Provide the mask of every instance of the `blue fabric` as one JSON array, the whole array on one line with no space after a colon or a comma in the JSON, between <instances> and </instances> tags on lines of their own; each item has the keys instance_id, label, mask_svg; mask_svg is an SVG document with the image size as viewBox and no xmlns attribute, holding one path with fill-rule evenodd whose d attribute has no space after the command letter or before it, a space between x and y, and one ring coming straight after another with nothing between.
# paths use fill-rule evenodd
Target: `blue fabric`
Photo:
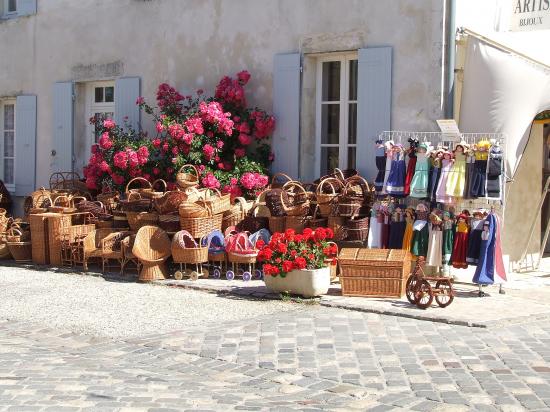
<instances>
[{"instance_id":1,"label":"blue fabric","mask_svg":"<svg viewBox=\"0 0 550 412\"><path fill-rule=\"evenodd\" d=\"M224 241L224 237L221 231L217 230L213 230L207 237L203 239L202 246L208 245L210 253L214 253L224 249L225 244Z\"/></svg>"},{"instance_id":2,"label":"blue fabric","mask_svg":"<svg viewBox=\"0 0 550 412\"><path fill-rule=\"evenodd\" d=\"M263 240L265 244L268 244L271 238L271 234L267 229L263 228L251 235L249 239L251 243L255 246L258 240L261 239Z\"/></svg>"},{"instance_id":3,"label":"blue fabric","mask_svg":"<svg viewBox=\"0 0 550 412\"><path fill-rule=\"evenodd\" d=\"M481 239L480 254L478 264L472 280L475 284L489 285L494 283L495 263L495 253L496 231L496 222L494 214L490 214L484 221L489 223L489 233L488 240Z\"/></svg>"}]
</instances>

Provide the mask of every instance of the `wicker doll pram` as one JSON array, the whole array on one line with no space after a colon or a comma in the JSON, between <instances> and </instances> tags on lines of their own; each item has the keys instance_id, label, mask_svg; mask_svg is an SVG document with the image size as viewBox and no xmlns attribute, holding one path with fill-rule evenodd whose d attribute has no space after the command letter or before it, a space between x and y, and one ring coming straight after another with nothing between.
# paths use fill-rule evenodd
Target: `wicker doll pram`
<instances>
[{"instance_id":1,"label":"wicker doll pram","mask_svg":"<svg viewBox=\"0 0 550 412\"><path fill-rule=\"evenodd\" d=\"M172 241L171 248L172 258L174 263L179 264L180 270L176 271L174 275L174 279L181 280L184 276L188 276L190 280L196 281L200 276L204 277L208 277L208 272L202 265L208 262L208 249L206 246L202 247L204 236L198 244L188 232L183 230L174 234ZM194 266L194 270L187 267L189 265Z\"/></svg>"},{"instance_id":2,"label":"wicker doll pram","mask_svg":"<svg viewBox=\"0 0 550 412\"><path fill-rule=\"evenodd\" d=\"M231 265L231 269L226 272L226 279L231 280L235 278L236 274L240 275L245 282L250 281L254 272L257 276L256 267L256 263L258 254L258 250L255 248L246 232L232 232L227 236L225 241L226 245L226 250L228 261Z\"/></svg>"},{"instance_id":3,"label":"wicker doll pram","mask_svg":"<svg viewBox=\"0 0 550 412\"><path fill-rule=\"evenodd\" d=\"M202 238L201 245L208 249L208 262L211 276L216 279L220 278L223 271L227 269L227 257L225 249L225 241L223 233L218 230L214 230L207 236Z\"/></svg>"}]
</instances>

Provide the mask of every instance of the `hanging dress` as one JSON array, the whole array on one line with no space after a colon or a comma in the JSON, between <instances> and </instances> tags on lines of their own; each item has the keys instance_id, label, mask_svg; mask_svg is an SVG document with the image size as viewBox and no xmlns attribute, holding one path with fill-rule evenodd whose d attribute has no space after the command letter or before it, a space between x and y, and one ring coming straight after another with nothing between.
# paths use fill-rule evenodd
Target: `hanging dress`
<instances>
[{"instance_id":1,"label":"hanging dress","mask_svg":"<svg viewBox=\"0 0 550 412\"><path fill-rule=\"evenodd\" d=\"M475 160L473 177L472 182L470 189L470 198L486 197L486 177L487 167L488 151L483 151L477 150L475 153Z\"/></svg>"},{"instance_id":2,"label":"hanging dress","mask_svg":"<svg viewBox=\"0 0 550 412\"><path fill-rule=\"evenodd\" d=\"M390 226L389 244L388 247L390 249L402 249L403 245L404 235L406 228L406 223L404 219L403 213L399 211L394 211L392 214Z\"/></svg>"},{"instance_id":3,"label":"hanging dress","mask_svg":"<svg viewBox=\"0 0 550 412\"><path fill-rule=\"evenodd\" d=\"M466 167L466 154L456 151L455 155L455 159L450 171L448 177L446 184L446 188L447 196L455 197L456 198L460 198L464 196L465 181Z\"/></svg>"},{"instance_id":4,"label":"hanging dress","mask_svg":"<svg viewBox=\"0 0 550 412\"><path fill-rule=\"evenodd\" d=\"M410 196L416 198L424 198L428 197L428 184L429 162L429 157L426 152L417 152L417 158L415 168L415 172L412 181L411 180Z\"/></svg>"},{"instance_id":5,"label":"hanging dress","mask_svg":"<svg viewBox=\"0 0 550 412\"><path fill-rule=\"evenodd\" d=\"M388 249L389 244L390 228L390 223L391 217L390 213L386 210L383 210L382 213L381 239L381 248L384 249Z\"/></svg>"},{"instance_id":6,"label":"hanging dress","mask_svg":"<svg viewBox=\"0 0 550 412\"><path fill-rule=\"evenodd\" d=\"M417 141L410 141L409 161L408 161L406 174L405 181L405 186L404 195L409 197L410 193L410 188L412 180L415 170L417 158L416 153Z\"/></svg>"},{"instance_id":7,"label":"hanging dress","mask_svg":"<svg viewBox=\"0 0 550 412\"><path fill-rule=\"evenodd\" d=\"M449 218L447 219L444 217L442 228L443 230L442 255L443 253L443 266L447 265L451 262L451 258L453 249L454 239L454 228L453 221Z\"/></svg>"},{"instance_id":8,"label":"hanging dress","mask_svg":"<svg viewBox=\"0 0 550 412\"><path fill-rule=\"evenodd\" d=\"M493 284L495 280L495 264L496 224L494 215L490 214L482 223L482 233L481 237L479 261L475 273L471 282L478 284L487 285Z\"/></svg>"},{"instance_id":9,"label":"hanging dress","mask_svg":"<svg viewBox=\"0 0 550 412\"><path fill-rule=\"evenodd\" d=\"M480 254L481 242L481 236L483 229L484 218L472 218L470 225L470 230L468 246L466 261L469 265L477 265L479 258Z\"/></svg>"},{"instance_id":10,"label":"hanging dress","mask_svg":"<svg viewBox=\"0 0 550 412\"><path fill-rule=\"evenodd\" d=\"M442 266L443 257L442 254L442 245L443 241L442 230L442 220L438 216L434 217L432 216L430 229L429 234L428 250L426 260L426 264L430 266L435 266L437 267Z\"/></svg>"},{"instance_id":11,"label":"hanging dress","mask_svg":"<svg viewBox=\"0 0 550 412\"><path fill-rule=\"evenodd\" d=\"M492 146L489 153L487 168L487 181L486 185L487 189L487 197L491 198L500 199L501 197L501 187L502 183L501 179L502 171L503 154L501 148L498 146Z\"/></svg>"},{"instance_id":12,"label":"hanging dress","mask_svg":"<svg viewBox=\"0 0 550 412\"><path fill-rule=\"evenodd\" d=\"M471 189L474 177L475 177L475 156L473 151L469 151L466 157L466 172L465 179L464 198L470 198L471 194Z\"/></svg>"},{"instance_id":13,"label":"hanging dress","mask_svg":"<svg viewBox=\"0 0 550 412\"><path fill-rule=\"evenodd\" d=\"M466 257L468 248L468 234L469 230L468 225L464 218L459 218L456 226L456 230L454 238L454 243L452 255L452 266L456 268L467 268L468 265L466 261Z\"/></svg>"},{"instance_id":14,"label":"hanging dress","mask_svg":"<svg viewBox=\"0 0 550 412\"><path fill-rule=\"evenodd\" d=\"M406 172L405 159L405 155L403 150L393 151L391 158L392 158L390 172L386 184L386 191L388 195L396 197L404 197L405 176Z\"/></svg>"},{"instance_id":15,"label":"hanging dress","mask_svg":"<svg viewBox=\"0 0 550 412\"><path fill-rule=\"evenodd\" d=\"M405 224L406 222L405 230L403 238L403 243L402 248L409 251L411 250L413 234L414 215L411 215L407 213L405 213Z\"/></svg>"},{"instance_id":16,"label":"hanging dress","mask_svg":"<svg viewBox=\"0 0 550 412\"><path fill-rule=\"evenodd\" d=\"M491 213L495 219L495 268L494 283L499 284L506 282L507 280L506 272L503 259L501 244L501 236L500 238L501 230L501 222L499 218L496 214Z\"/></svg>"},{"instance_id":17,"label":"hanging dress","mask_svg":"<svg viewBox=\"0 0 550 412\"><path fill-rule=\"evenodd\" d=\"M431 171L431 175L429 192L429 196L432 201L436 201L436 192L440 176L441 170L442 160L436 153L436 157L433 160L433 167Z\"/></svg>"},{"instance_id":18,"label":"hanging dress","mask_svg":"<svg viewBox=\"0 0 550 412\"><path fill-rule=\"evenodd\" d=\"M446 187L448 178L453 164L453 161L450 159L443 159L441 169L439 180L436 191L436 202L448 204L453 202L453 198L447 195Z\"/></svg>"},{"instance_id":19,"label":"hanging dress","mask_svg":"<svg viewBox=\"0 0 550 412\"><path fill-rule=\"evenodd\" d=\"M370 223L368 236L367 243L368 248L381 248L381 235L382 225L381 212L376 207L372 207L371 212Z\"/></svg>"},{"instance_id":20,"label":"hanging dress","mask_svg":"<svg viewBox=\"0 0 550 412\"><path fill-rule=\"evenodd\" d=\"M391 170L392 157L392 153L391 149L387 150L386 151L386 157L385 164L384 169L385 167L384 174L384 182L383 186L382 195L386 195L387 193L386 189L387 181L389 177L389 174Z\"/></svg>"},{"instance_id":21,"label":"hanging dress","mask_svg":"<svg viewBox=\"0 0 550 412\"><path fill-rule=\"evenodd\" d=\"M413 226L413 235L411 251L413 255L418 256L422 256L426 257L428 249L429 235L429 230L427 221L429 212L425 211L416 211L416 219Z\"/></svg>"},{"instance_id":22,"label":"hanging dress","mask_svg":"<svg viewBox=\"0 0 550 412\"><path fill-rule=\"evenodd\" d=\"M378 172L375 181L375 190L377 195L382 194L384 183L385 171L386 161L386 157L385 148L383 144L377 144L375 151L375 157L376 165Z\"/></svg>"}]
</instances>

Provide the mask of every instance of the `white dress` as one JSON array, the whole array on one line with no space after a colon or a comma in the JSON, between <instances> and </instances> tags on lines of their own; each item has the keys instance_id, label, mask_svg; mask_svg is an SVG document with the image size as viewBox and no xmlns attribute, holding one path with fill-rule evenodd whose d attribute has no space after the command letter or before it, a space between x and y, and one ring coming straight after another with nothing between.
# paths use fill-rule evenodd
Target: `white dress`
<instances>
[{"instance_id":1,"label":"white dress","mask_svg":"<svg viewBox=\"0 0 550 412\"><path fill-rule=\"evenodd\" d=\"M431 224L430 230L427 255L426 260L426 264L430 266L434 266L438 267L442 266L443 257L442 252L443 237L443 233L441 229L441 225L435 225Z\"/></svg>"},{"instance_id":2,"label":"white dress","mask_svg":"<svg viewBox=\"0 0 550 412\"><path fill-rule=\"evenodd\" d=\"M370 224L367 243L368 248L381 248L382 221L381 223L377 216L378 212L373 208L371 211Z\"/></svg>"}]
</instances>

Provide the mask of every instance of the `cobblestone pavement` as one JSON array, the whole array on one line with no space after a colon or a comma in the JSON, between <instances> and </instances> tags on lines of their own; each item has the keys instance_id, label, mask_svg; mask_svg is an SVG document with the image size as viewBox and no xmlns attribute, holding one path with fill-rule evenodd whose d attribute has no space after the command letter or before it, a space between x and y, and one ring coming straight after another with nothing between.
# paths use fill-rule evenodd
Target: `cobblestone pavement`
<instances>
[{"instance_id":1,"label":"cobblestone pavement","mask_svg":"<svg viewBox=\"0 0 550 412\"><path fill-rule=\"evenodd\" d=\"M525 323L506 327L482 329L314 306L301 306L295 310L181 331L124 339L101 338L50 329L43 329L21 322L0 322L0 410L141 410L157 411L180 410L399 410L476 410L485 411L548 410L550 406L550 324L546 322Z\"/></svg>"}]
</instances>

